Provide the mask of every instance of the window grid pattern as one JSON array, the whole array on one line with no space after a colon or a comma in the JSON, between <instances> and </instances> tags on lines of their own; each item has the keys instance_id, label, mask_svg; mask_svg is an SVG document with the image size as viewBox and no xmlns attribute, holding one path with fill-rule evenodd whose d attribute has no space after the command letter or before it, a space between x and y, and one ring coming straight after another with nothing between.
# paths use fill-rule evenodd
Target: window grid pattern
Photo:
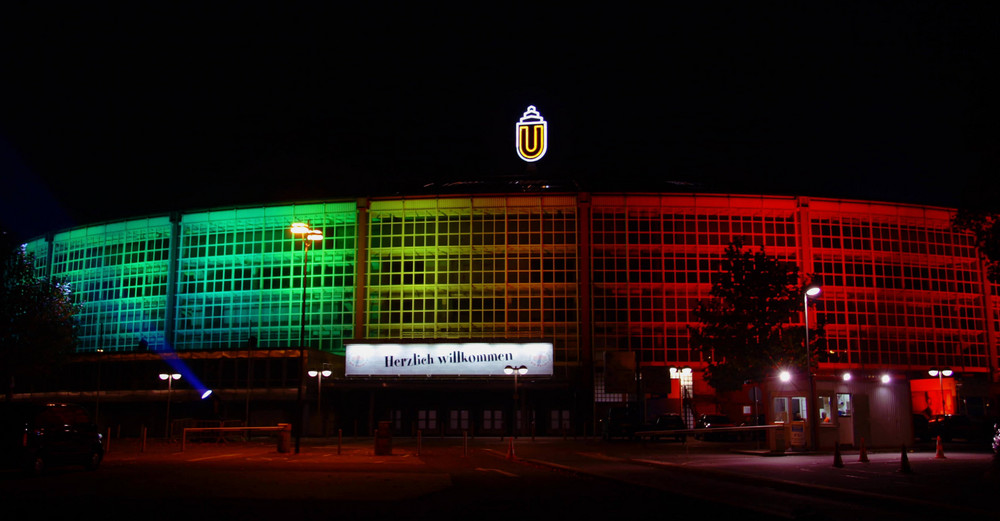
<instances>
[{"instance_id":1,"label":"window grid pattern","mask_svg":"<svg viewBox=\"0 0 1000 521\"><path fill-rule=\"evenodd\" d=\"M689 347L688 326L694 326L692 312L698 301L708 297L713 275L718 272L724 248L738 237L747 247L755 250L764 245L766 253L796 263L798 239L794 211L785 209L769 210L665 206L659 198L636 196L605 205L596 200L592 212L593 314L595 350L624 350L638 352L641 363L651 365L698 362L701 358Z\"/></svg>"},{"instance_id":2,"label":"window grid pattern","mask_svg":"<svg viewBox=\"0 0 1000 521\"><path fill-rule=\"evenodd\" d=\"M164 335L168 285L169 249L171 226L168 218L162 217L87 227L57 234L53 237L52 277L69 282L76 300L82 306L78 315L78 352L94 352L100 350L107 352L130 351L141 349L157 349L166 345Z\"/></svg>"},{"instance_id":3,"label":"window grid pattern","mask_svg":"<svg viewBox=\"0 0 1000 521\"><path fill-rule=\"evenodd\" d=\"M367 280L367 335L371 338L539 338L553 341L556 363L579 361L576 238L576 208L574 199L513 198L496 200L461 199L408 201L409 205L372 205L369 217L369 242Z\"/></svg>"},{"instance_id":4,"label":"window grid pattern","mask_svg":"<svg viewBox=\"0 0 1000 521\"><path fill-rule=\"evenodd\" d=\"M185 215L181 224L176 305L175 348L179 350L247 348L249 336L255 336L259 348L282 348L299 346L302 318L303 240L289 232L291 222L306 221L323 232L325 238L309 247L308 258L304 341L305 347L343 353L343 340L353 337L353 321L356 233L356 210L354 204L330 203Z\"/></svg>"},{"instance_id":5,"label":"window grid pattern","mask_svg":"<svg viewBox=\"0 0 1000 521\"><path fill-rule=\"evenodd\" d=\"M260 347L281 348L298 346L301 310L302 247L287 230L291 221L308 220L327 237L310 251L306 344L337 352L345 339L354 337L355 257L358 248L368 246L365 332L369 338L542 338L554 340L559 363L579 361L577 197L511 197L372 201L367 245L357 245L355 203L326 203L184 214L176 224L163 216L77 228L26 244L40 272L68 282L81 306L78 351L133 351L145 342L150 349L164 349L171 331L176 349L231 349L243 347L254 334ZM971 236L951 232L948 211L891 204L814 200L805 209L796 198L766 197L729 204L741 196L600 195L591 198L589 230L592 350L637 350L644 365L699 364L688 344L687 327L692 324L691 309L706 296L726 244L736 237L816 274L825 292L810 304L825 325L832 364L920 370L939 365L966 371L989 371L987 327L1000 336L1000 293L997 285L985 283ZM169 303L174 302L174 323L166 325ZM808 227L797 228L797 219L808 219ZM176 248L170 260L172 230Z\"/></svg>"},{"instance_id":6,"label":"window grid pattern","mask_svg":"<svg viewBox=\"0 0 1000 521\"><path fill-rule=\"evenodd\" d=\"M849 215L812 212L810 224L814 269L824 288L823 297L815 301L820 320L825 321L831 362L920 369L930 366L947 366L955 368L987 367L988 352L978 259L970 235L953 232L947 219L909 217L900 219L874 218L870 215Z\"/></svg>"}]
</instances>

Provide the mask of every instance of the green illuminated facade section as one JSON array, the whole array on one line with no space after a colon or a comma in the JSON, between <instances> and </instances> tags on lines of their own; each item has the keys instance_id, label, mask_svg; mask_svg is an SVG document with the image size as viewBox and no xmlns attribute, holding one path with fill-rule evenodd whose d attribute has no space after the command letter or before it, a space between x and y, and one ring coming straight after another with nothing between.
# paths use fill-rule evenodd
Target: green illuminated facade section
<instances>
[{"instance_id":1,"label":"green illuminated facade section","mask_svg":"<svg viewBox=\"0 0 1000 521\"><path fill-rule=\"evenodd\" d=\"M305 302L305 347L343 353L343 340L353 335L353 320L356 232L356 207L352 202L316 204L218 211L184 215L179 223L181 240L178 253L175 346L177 350L202 349L216 350L245 348L251 336L255 336L258 348L298 347L302 315L303 247L301 240L289 232L291 222L304 221L323 231L325 239L310 247Z\"/></svg>"},{"instance_id":2,"label":"green illuminated facade section","mask_svg":"<svg viewBox=\"0 0 1000 521\"><path fill-rule=\"evenodd\" d=\"M168 307L168 283L171 224L168 217L155 217L86 227L55 234L51 244L50 276L69 282L81 309L78 318L79 352L92 352L100 350L106 352L132 351L138 349L163 349L166 345L166 315ZM43 241L37 241L36 257L43 258Z\"/></svg>"},{"instance_id":3,"label":"green illuminated facade section","mask_svg":"<svg viewBox=\"0 0 1000 521\"><path fill-rule=\"evenodd\" d=\"M579 362L577 212L576 197L506 197L393 200L372 202L369 210L366 339L478 338L487 339L544 339L554 341L556 363Z\"/></svg>"},{"instance_id":4,"label":"green illuminated facade section","mask_svg":"<svg viewBox=\"0 0 1000 521\"><path fill-rule=\"evenodd\" d=\"M166 216L97 225L55 234L50 241L41 238L25 245L28 252L36 255L36 266L53 277L69 282L80 305L78 352L176 351L246 349L252 335L258 348L298 348L302 313L303 250L301 241L288 232L292 221L307 221L324 231L325 238L310 248L307 278L305 346L332 352L343 352L343 339L353 337L357 213L355 202L225 210L186 214L172 219Z\"/></svg>"}]
</instances>

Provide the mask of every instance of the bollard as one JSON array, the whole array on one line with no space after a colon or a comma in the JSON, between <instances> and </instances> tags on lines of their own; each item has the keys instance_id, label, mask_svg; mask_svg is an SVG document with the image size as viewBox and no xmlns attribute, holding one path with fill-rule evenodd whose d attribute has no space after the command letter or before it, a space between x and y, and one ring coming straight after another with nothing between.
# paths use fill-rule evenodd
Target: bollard
<instances>
[{"instance_id":1,"label":"bollard","mask_svg":"<svg viewBox=\"0 0 1000 521\"><path fill-rule=\"evenodd\" d=\"M834 461L833 466L837 468L843 468L844 466L841 455L839 443L835 443Z\"/></svg>"},{"instance_id":2,"label":"bollard","mask_svg":"<svg viewBox=\"0 0 1000 521\"><path fill-rule=\"evenodd\" d=\"M464 457L468 457L468 431L463 431L463 455Z\"/></svg>"},{"instance_id":3,"label":"bollard","mask_svg":"<svg viewBox=\"0 0 1000 521\"><path fill-rule=\"evenodd\" d=\"M342 439L342 429L338 429L338 436L337 451L337 455L341 455Z\"/></svg>"},{"instance_id":4,"label":"bollard","mask_svg":"<svg viewBox=\"0 0 1000 521\"><path fill-rule=\"evenodd\" d=\"M391 439L390 422L386 421L379 421L375 436L375 455L391 455L392 451L391 444Z\"/></svg>"},{"instance_id":5,"label":"bollard","mask_svg":"<svg viewBox=\"0 0 1000 521\"><path fill-rule=\"evenodd\" d=\"M419 458L421 452L422 442L422 431L418 429L417 434L417 443L416 454Z\"/></svg>"},{"instance_id":6,"label":"bollard","mask_svg":"<svg viewBox=\"0 0 1000 521\"><path fill-rule=\"evenodd\" d=\"M278 431L277 449L279 453L288 453L291 449L291 424L287 423L279 423L278 426L281 430Z\"/></svg>"},{"instance_id":7,"label":"bollard","mask_svg":"<svg viewBox=\"0 0 1000 521\"><path fill-rule=\"evenodd\" d=\"M908 461L907 452L904 444L901 451L901 463L900 472L906 474L913 474L912 470Z\"/></svg>"},{"instance_id":8,"label":"bollard","mask_svg":"<svg viewBox=\"0 0 1000 521\"><path fill-rule=\"evenodd\" d=\"M860 443L859 462L869 463L869 458L868 458L863 436L860 439Z\"/></svg>"},{"instance_id":9,"label":"bollard","mask_svg":"<svg viewBox=\"0 0 1000 521\"><path fill-rule=\"evenodd\" d=\"M517 459L514 452L513 437L510 437L509 440L508 450L507 454L506 459L511 460Z\"/></svg>"}]
</instances>

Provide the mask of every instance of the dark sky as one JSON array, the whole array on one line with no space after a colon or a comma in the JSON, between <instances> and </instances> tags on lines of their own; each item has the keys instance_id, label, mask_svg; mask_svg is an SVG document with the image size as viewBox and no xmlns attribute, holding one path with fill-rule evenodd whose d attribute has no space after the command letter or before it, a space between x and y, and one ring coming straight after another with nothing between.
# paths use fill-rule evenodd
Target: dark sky
<instances>
[{"instance_id":1,"label":"dark sky","mask_svg":"<svg viewBox=\"0 0 1000 521\"><path fill-rule=\"evenodd\" d=\"M528 105L535 105L549 123L550 147L531 176L574 181L597 190L631 181L663 190L687 182L699 190L865 198L957 206L972 186L997 174L997 10L984 1L955 6L955 2L806 2L794 7L745 2L670 2L656 9L633 7L554 9L500 7L365 4L367 8L316 7L336 3L174 2L143 1L114 6L91 2L6 2L0 9L3 78L0 82L0 220L22 237L95 221L182 209L410 191L429 183L527 174L513 149L514 124Z\"/></svg>"}]
</instances>

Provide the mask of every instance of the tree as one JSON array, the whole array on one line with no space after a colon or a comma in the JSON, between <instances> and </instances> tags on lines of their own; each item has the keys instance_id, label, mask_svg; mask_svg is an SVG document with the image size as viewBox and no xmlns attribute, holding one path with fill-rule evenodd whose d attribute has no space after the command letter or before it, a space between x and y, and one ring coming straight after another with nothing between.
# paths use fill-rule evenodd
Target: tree
<instances>
[{"instance_id":1,"label":"tree","mask_svg":"<svg viewBox=\"0 0 1000 521\"><path fill-rule=\"evenodd\" d=\"M13 241L8 234L0 231L0 379L5 387L5 395L8 402L12 397L16 379L44 376L60 365L76 343L75 315L77 311L68 285L38 276L33 266L33 256L26 254L24 248Z\"/></svg>"},{"instance_id":2,"label":"tree","mask_svg":"<svg viewBox=\"0 0 1000 521\"><path fill-rule=\"evenodd\" d=\"M1000 283L1000 215L987 210L967 209L960 209L952 220L952 226L956 231L971 233L974 237L975 243L978 250L983 256L987 271L987 277L990 282Z\"/></svg>"},{"instance_id":3,"label":"tree","mask_svg":"<svg viewBox=\"0 0 1000 521\"><path fill-rule=\"evenodd\" d=\"M747 381L761 381L778 367L793 365L805 368L804 327L791 325L793 317L802 310L804 285L800 283L799 270L796 265L766 254L762 246L758 252L744 250L742 241L736 240L726 248L719 272L715 273L710 298L700 301L692 312L700 325L689 328L692 345L709 365L706 371L706 381L718 391L739 390ZM810 343L822 342L822 325L811 334Z\"/></svg>"}]
</instances>

